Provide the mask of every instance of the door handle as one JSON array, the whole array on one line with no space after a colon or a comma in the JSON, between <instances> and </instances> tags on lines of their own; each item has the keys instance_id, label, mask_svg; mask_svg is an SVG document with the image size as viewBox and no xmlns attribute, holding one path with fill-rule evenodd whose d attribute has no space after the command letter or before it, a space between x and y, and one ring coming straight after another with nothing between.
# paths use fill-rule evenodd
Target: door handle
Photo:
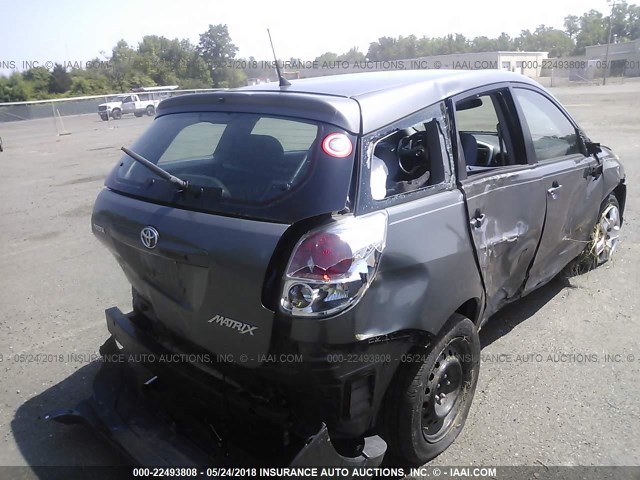
<instances>
[{"instance_id":1,"label":"door handle","mask_svg":"<svg viewBox=\"0 0 640 480\"><path fill-rule=\"evenodd\" d=\"M476 215L472 218L470 222L473 228L480 228L486 219L486 215L484 213L480 214L476 213Z\"/></svg>"},{"instance_id":2,"label":"door handle","mask_svg":"<svg viewBox=\"0 0 640 480\"><path fill-rule=\"evenodd\" d=\"M555 182L554 182L553 186L547 190L547 194L553 199L556 199L557 197L556 192L562 188L562 185Z\"/></svg>"}]
</instances>

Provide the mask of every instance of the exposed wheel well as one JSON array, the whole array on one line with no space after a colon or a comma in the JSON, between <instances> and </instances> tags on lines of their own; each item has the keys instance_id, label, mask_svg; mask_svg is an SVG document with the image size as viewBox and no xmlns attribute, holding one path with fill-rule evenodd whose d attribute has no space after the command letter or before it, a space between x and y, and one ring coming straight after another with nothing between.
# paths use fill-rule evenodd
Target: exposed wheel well
<instances>
[{"instance_id":1,"label":"exposed wheel well","mask_svg":"<svg viewBox=\"0 0 640 480\"><path fill-rule=\"evenodd\" d=\"M480 309L480 300L476 298L472 298L463 303L461 306L456 309L455 313L458 313L469 319L477 325L479 319Z\"/></svg>"},{"instance_id":2,"label":"exposed wheel well","mask_svg":"<svg viewBox=\"0 0 640 480\"><path fill-rule=\"evenodd\" d=\"M626 184L620 183L612 192L615 196L617 200L620 207L621 221L624 217L624 213L626 198Z\"/></svg>"}]
</instances>

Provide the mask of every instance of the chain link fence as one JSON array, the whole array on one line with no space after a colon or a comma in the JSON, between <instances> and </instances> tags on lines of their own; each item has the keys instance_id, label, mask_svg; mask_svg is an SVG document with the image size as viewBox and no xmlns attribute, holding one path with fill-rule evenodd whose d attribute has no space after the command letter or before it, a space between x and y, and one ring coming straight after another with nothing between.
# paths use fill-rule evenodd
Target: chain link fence
<instances>
[{"instance_id":1,"label":"chain link fence","mask_svg":"<svg viewBox=\"0 0 640 480\"><path fill-rule=\"evenodd\" d=\"M107 95L88 96L69 98L20 102L14 102L0 103L0 125L9 122L16 122L28 120L50 120L55 126L58 135L69 133L65 127L65 117L70 117L82 115L95 115L96 120L100 121L98 110L99 105L112 101L117 96L121 97L128 94L109 94ZM163 97L195 93L205 93L220 90L218 89L200 89L196 90L175 90L163 93Z\"/></svg>"}]
</instances>

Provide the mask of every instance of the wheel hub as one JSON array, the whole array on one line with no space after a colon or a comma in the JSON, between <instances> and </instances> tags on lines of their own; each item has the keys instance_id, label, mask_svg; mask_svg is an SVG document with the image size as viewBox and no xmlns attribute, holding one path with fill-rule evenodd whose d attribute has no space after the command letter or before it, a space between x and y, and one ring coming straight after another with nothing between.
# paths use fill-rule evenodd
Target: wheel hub
<instances>
[{"instance_id":1,"label":"wheel hub","mask_svg":"<svg viewBox=\"0 0 640 480\"><path fill-rule=\"evenodd\" d=\"M434 400L434 412L437 417L441 419L445 418L451 410L460 392L462 371L460 361L456 358L448 357L441 365L434 379L436 382Z\"/></svg>"},{"instance_id":2,"label":"wheel hub","mask_svg":"<svg viewBox=\"0 0 640 480\"><path fill-rule=\"evenodd\" d=\"M611 258L618 244L620 231L620 212L616 205L610 204L604 211L601 216L595 232L596 237L595 250L599 263L603 263Z\"/></svg>"},{"instance_id":3,"label":"wheel hub","mask_svg":"<svg viewBox=\"0 0 640 480\"><path fill-rule=\"evenodd\" d=\"M463 363L466 351L462 339L454 339L441 353L432 368L427 381L422 409L422 424L423 434L428 441L436 441L447 433L457 414L458 408L462 403L461 399L463 390L465 369Z\"/></svg>"}]
</instances>

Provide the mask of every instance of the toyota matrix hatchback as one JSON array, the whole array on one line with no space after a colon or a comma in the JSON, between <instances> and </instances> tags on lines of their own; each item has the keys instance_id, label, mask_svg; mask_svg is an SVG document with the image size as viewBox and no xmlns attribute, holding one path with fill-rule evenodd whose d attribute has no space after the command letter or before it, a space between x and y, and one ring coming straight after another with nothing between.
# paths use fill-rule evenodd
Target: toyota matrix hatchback
<instances>
[{"instance_id":1,"label":"toyota matrix hatchback","mask_svg":"<svg viewBox=\"0 0 640 480\"><path fill-rule=\"evenodd\" d=\"M600 264L608 260L616 249L625 203L625 174L617 157L607 148L591 141L554 97L529 78L503 71L439 71L365 73L299 80L288 86L268 85L163 100L152 125L120 158L96 201L92 219L93 234L113 253L133 288L133 310L125 315L115 307L106 311L110 338L100 350L107 357L126 354L127 362L106 362L96 381L93 400L57 418L69 421L80 418L99 428L140 462L150 464L232 463L239 465L279 461L283 464L379 465L387 449L399 463L425 464L449 446L462 429L474 395L480 367L479 327L503 306L546 284L572 261ZM120 394L116 403L104 400Z\"/></svg>"}]
</instances>

